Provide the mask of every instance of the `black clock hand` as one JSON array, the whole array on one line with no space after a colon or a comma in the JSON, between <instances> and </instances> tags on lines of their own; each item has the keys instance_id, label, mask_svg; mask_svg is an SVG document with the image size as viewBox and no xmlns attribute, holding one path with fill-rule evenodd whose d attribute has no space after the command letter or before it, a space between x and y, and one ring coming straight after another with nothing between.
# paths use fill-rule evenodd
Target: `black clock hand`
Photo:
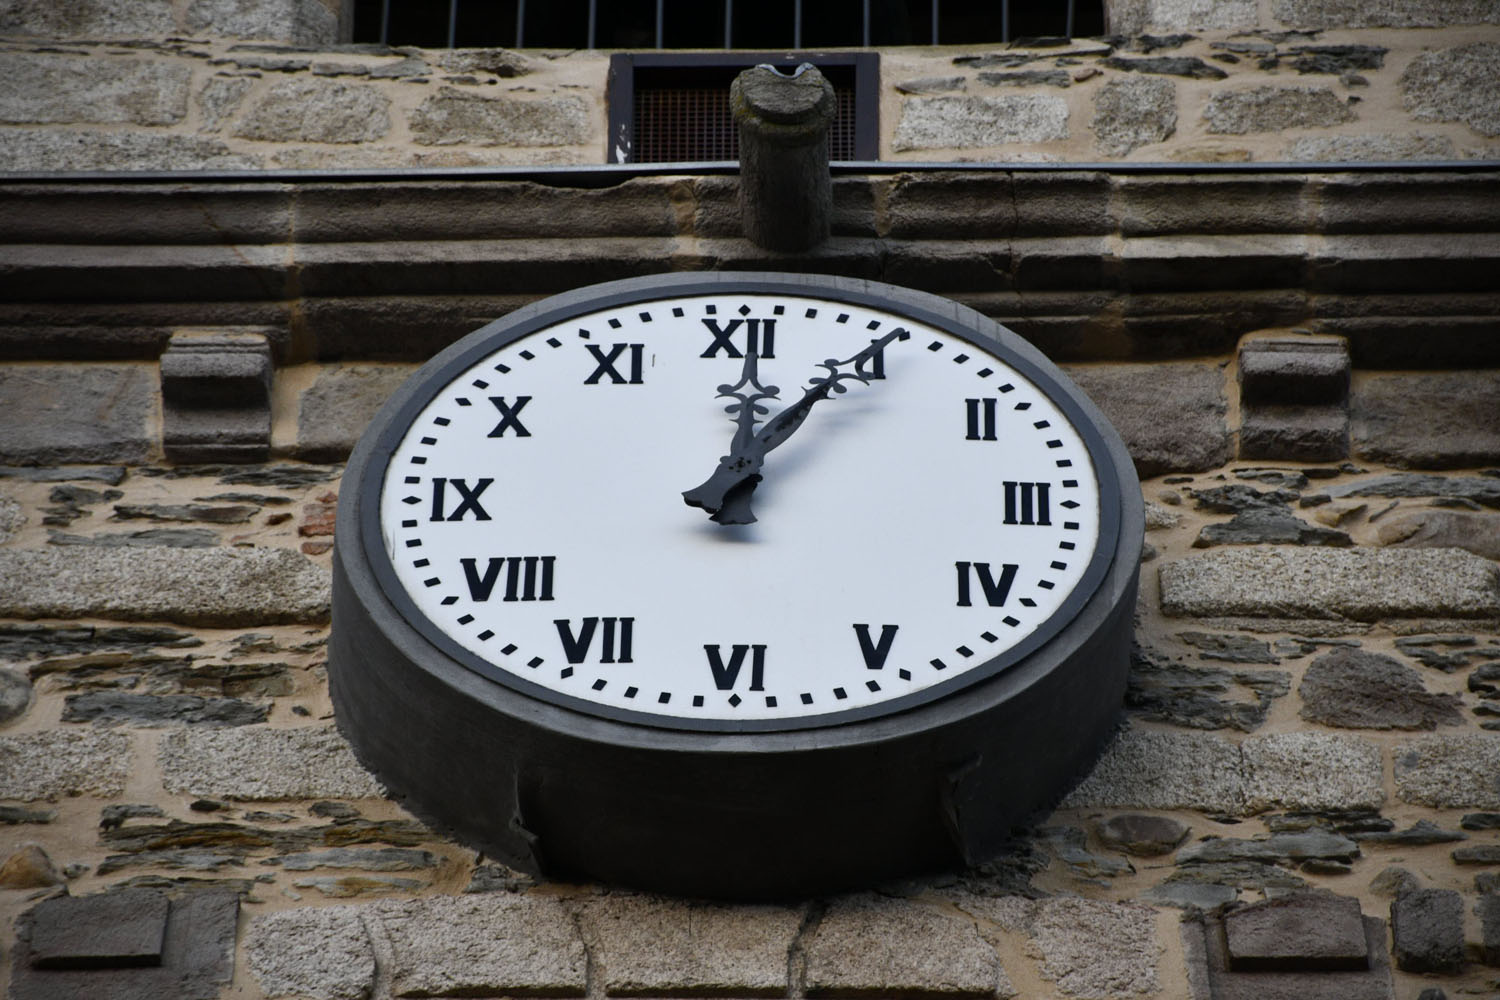
<instances>
[{"instance_id":1,"label":"black clock hand","mask_svg":"<svg viewBox=\"0 0 1500 1000\"><path fill-rule=\"evenodd\" d=\"M766 454L786 441L806 419L814 405L832 394L848 391L842 383L851 379L867 384L873 376L865 367L889 343L907 333L898 328L851 358L840 361L829 358L819 365L829 373L825 376L814 377L800 399L774 416L758 434L750 435L758 414L767 411L757 405L761 399L775 398L775 386L768 390L755 381L756 360L753 353L747 353L745 371L737 386L720 386L720 393L741 400L725 409L736 414L738 424L730 455L722 457L719 465L705 482L683 494L686 504L708 510L713 521L722 524L747 524L757 520L750 509L750 497L762 477L759 472ZM747 397L735 391L748 384L760 391Z\"/></svg>"}]
</instances>

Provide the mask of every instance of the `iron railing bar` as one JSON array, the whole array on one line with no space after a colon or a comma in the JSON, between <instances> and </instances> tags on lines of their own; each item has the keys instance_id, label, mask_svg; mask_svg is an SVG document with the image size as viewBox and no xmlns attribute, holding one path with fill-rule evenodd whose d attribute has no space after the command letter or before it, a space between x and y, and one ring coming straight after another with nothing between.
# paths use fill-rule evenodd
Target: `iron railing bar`
<instances>
[{"instance_id":1,"label":"iron railing bar","mask_svg":"<svg viewBox=\"0 0 1500 1000\"><path fill-rule=\"evenodd\" d=\"M382 0L380 39L380 44L385 45L389 43L389 28L391 0Z\"/></svg>"},{"instance_id":2,"label":"iron railing bar","mask_svg":"<svg viewBox=\"0 0 1500 1000\"><path fill-rule=\"evenodd\" d=\"M1008 43L1011 39L1010 24L1010 0L1002 0L1002 42Z\"/></svg>"},{"instance_id":3,"label":"iron railing bar","mask_svg":"<svg viewBox=\"0 0 1500 1000\"><path fill-rule=\"evenodd\" d=\"M1075 13L1075 0L1067 0L1066 11L1066 25L1065 34L1067 38L1071 39L1074 33Z\"/></svg>"},{"instance_id":4,"label":"iron railing bar","mask_svg":"<svg viewBox=\"0 0 1500 1000\"><path fill-rule=\"evenodd\" d=\"M724 49L730 49L733 47L732 42L732 32L733 0L725 0L724 31Z\"/></svg>"},{"instance_id":5,"label":"iron railing bar","mask_svg":"<svg viewBox=\"0 0 1500 1000\"><path fill-rule=\"evenodd\" d=\"M939 8L940 0L932 0L931 21L931 44L935 46L939 44Z\"/></svg>"},{"instance_id":6,"label":"iron railing bar","mask_svg":"<svg viewBox=\"0 0 1500 1000\"><path fill-rule=\"evenodd\" d=\"M664 48L664 0L656 0L655 27L655 48L660 49Z\"/></svg>"},{"instance_id":7,"label":"iron railing bar","mask_svg":"<svg viewBox=\"0 0 1500 1000\"><path fill-rule=\"evenodd\" d=\"M803 19L802 0L794 0L794 18L793 49L802 49L802 23Z\"/></svg>"},{"instance_id":8,"label":"iron railing bar","mask_svg":"<svg viewBox=\"0 0 1500 1000\"><path fill-rule=\"evenodd\" d=\"M871 26L871 4L870 0L863 0L862 9L862 46L867 48L871 46L871 39L872 35Z\"/></svg>"},{"instance_id":9,"label":"iron railing bar","mask_svg":"<svg viewBox=\"0 0 1500 1000\"><path fill-rule=\"evenodd\" d=\"M591 50L596 49L597 0L589 0L588 17L588 27L587 48Z\"/></svg>"},{"instance_id":10,"label":"iron railing bar","mask_svg":"<svg viewBox=\"0 0 1500 1000\"><path fill-rule=\"evenodd\" d=\"M516 37L515 48L524 48L524 25L526 0L518 0L517 6L516 23Z\"/></svg>"},{"instance_id":11,"label":"iron railing bar","mask_svg":"<svg viewBox=\"0 0 1500 1000\"><path fill-rule=\"evenodd\" d=\"M458 0L450 0L449 9L447 37L447 47L451 49L456 47L456 33L458 4Z\"/></svg>"}]
</instances>

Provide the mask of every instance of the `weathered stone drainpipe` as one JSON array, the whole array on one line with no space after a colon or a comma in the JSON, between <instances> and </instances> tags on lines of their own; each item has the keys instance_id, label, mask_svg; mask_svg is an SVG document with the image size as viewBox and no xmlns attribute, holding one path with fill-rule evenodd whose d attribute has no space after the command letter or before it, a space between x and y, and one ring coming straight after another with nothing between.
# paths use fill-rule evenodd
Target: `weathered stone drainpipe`
<instances>
[{"instance_id":1,"label":"weathered stone drainpipe","mask_svg":"<svg viewBox=\"0 0 1500 1000\"><path fill-rule=\"evenodd\" d=\"M832 86L810 63L803 63L788 75L765 63L741 72L730 85L731 106L739 134L741 170L739 200L744 236L762 248L780 251L805 251L825 241L830 234L832 203L827 134L837 106Z\"/></svg>"}]
</instances>

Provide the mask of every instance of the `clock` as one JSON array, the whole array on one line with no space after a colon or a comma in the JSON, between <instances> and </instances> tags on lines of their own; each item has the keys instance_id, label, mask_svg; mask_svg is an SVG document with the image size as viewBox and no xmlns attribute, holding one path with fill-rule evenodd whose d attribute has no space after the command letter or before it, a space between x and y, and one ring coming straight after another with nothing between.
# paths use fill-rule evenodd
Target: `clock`
<instances>
[{"instance_id":1,"label":"clock","mask_svg":"<svg viewBox=\"0 0 1500 1000\"><path fill-rule=\"evenodd\" d=\"M865 281L804 275L712 273L647 277L593 286L530 305L469 335L427 363L380 411L349 461L338 511L329 671L336 718L360 757L414 813L492 856L527 871L716 898L777 898L856 887L894 876L971 864L999 851L1013 828L1051 805L1088 766L1114 728L1122 701L1142 532L1140 488L1120 439L1086 397L1034 348L984 316L932 295Z\"/></svg>"}]
</instances>

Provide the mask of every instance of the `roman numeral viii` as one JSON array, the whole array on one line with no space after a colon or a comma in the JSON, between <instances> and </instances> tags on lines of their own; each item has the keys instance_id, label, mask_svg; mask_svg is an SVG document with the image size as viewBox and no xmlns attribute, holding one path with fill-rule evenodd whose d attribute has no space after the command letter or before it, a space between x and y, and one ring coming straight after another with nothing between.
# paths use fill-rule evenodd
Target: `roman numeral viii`
<instances>
[{"instance_id":1,"label":"roman numeral viii","mask_svg":"<svg viewBox=\"0 0 1500 1000\"><path fill-rule=\"evenodd\" d=\"M992 607L1003 606L1018 570L1018 564L1003 564L998 578L991 572L991 563L981 562L957 561L955 565L957 574L957 606L964 607L972 606L970 577L978 579L986 603Z\"/></svg>"},{"instance_id":2,"label":"roman numeral viii","mask_svg":"<svg viewBox=\"0 0 1500 1000\"><path fill-rule=\"evenodd\" d=\"M581 664L589 654L595 637L602 623L599 663L631 663L634 617L584 617L580 628L575 632L571 620L563 619L554 620L565 655L570 664Z\"/></svg>"},{"instance_id":3,"label":"roman numeral viii","mask_svg":"<svg viewBox=\"0 0 1500 1000\"><path fill-rule=\"evenodd\" d=\"M720 690L730 690L734 688L748 654L751 659L751 679L749 691L763 691L766 644L733 644L727 665L723 658L721 645L704 645L715 686Z\"/></svg>"},{"instance_id":4,"label":"roman numeral viii","mask_svg":"<svg viewBox=\"0 0 1500 1000\"><path fill-rule=\"evenodd\" d=\"M464 558L460 560L472 600L480 602L489 600L504 570L504 601L553 601L556 556L525 556L520 557L490 557L481 572L477 558Z\"/></svg>"}]
</instances>

